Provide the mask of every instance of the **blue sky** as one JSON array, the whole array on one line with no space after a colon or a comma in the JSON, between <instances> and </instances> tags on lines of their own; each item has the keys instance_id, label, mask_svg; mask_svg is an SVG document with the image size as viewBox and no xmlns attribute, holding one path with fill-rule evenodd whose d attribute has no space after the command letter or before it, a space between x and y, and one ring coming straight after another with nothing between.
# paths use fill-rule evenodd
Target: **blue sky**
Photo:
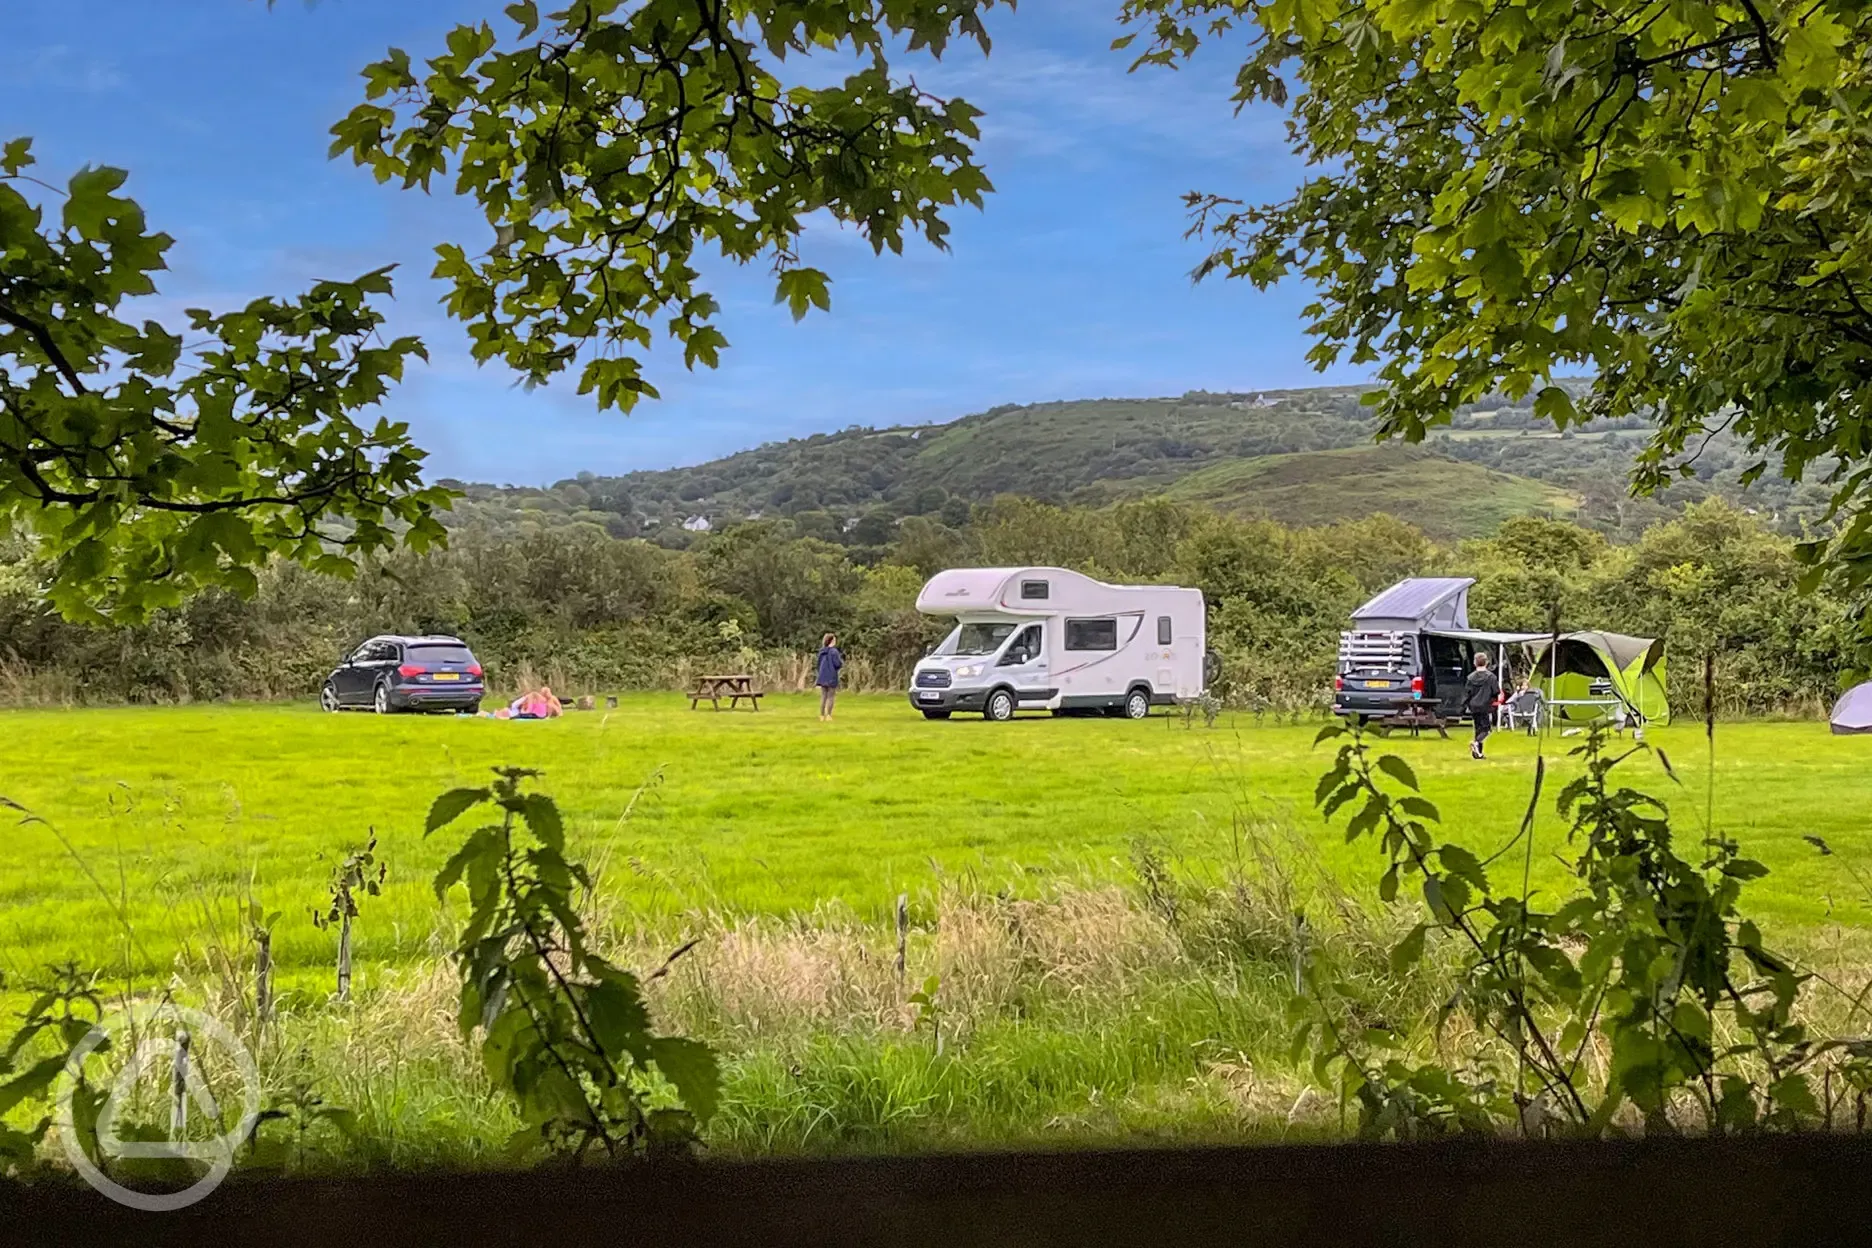
<instances>
[{"instance_id":1,"label":"blue sky","mask_svg":"<svg viewBox=\"0 0 1872 1248\"><path fill-rule=\"evenodd\" d=\"M1109 51L1117 0L1028 0L993 22L993 56L964 51L914 67L920 86L966 97L987 111L981 157L997 188L984 210L957 213L948 253L920 244L878 259L860 239L828 229L808 234L801 256L833 276L833 309L798 324L774 303L767 269L716 265L709 273L731 345L719 370L686 373L676 351L653 351L647 371L666 397L627 416L599 412L568 383L526 394L499 367L476 368L427 275L437 240L480 241L488 232L471 203L380 186L363 170L325 159L328 126L360 98L359 68L394 43L421 60L455 22L498 16L499 0L282 0L271 12L257 0L6 0L6 41L0 45L0 138L32 134L43 174L58 181L86 162L124 166L153 226L176 236L158 305L223 307L395 262L401 265L393 329L423 335L433 357L386 405L430 451L431 474L516 484L692 463L764 442L852 425L947 420L1001 403L1261 388L1362 380L1361 371L1312 372L1298 315L1309 294L1298 282L1264 294L1242 283L1189 283L1201 248L1185 239L1181 193L1196 188L1252 198L1282 194L1302 176L1274 110L1232 114L1227 56L1209 56L1187 70L1127 73L1125 54Z\"/></svg>"}]
</instances>

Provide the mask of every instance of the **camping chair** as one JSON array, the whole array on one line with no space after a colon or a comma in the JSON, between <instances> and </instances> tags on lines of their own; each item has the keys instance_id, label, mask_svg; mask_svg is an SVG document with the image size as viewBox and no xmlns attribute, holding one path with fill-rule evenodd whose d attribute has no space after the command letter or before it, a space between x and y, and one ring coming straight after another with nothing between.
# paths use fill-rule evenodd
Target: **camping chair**
<instances>
[{"instance_id":1,"label":"camping chair","mask_svg":"<svg viewBox=\"0 0 1872 1248\"><path fill-rule=\"evenodd\" d=\"M1522 726L1531 735L1537 731L1545 708L1541 690L1530 688L1521 691L1504 702L1498 710L1498 721L1502 727L1510 731Z\"/></svg>"}]
</instances>

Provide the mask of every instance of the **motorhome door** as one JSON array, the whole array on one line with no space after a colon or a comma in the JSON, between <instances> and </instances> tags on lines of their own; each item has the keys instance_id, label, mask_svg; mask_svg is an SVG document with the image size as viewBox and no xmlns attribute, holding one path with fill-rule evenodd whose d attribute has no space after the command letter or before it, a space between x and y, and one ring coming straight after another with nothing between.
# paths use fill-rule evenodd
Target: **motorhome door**
<instances>
[{"instance_id":1,"label":"motorhome door","mask_svg":"<svg viewBox=\"0 0 1872 1248\"><path fill-rule=\"evenodd\" d=\"M1043 626L1038 623L1031 623L1020 629L1001 653L995 674L998 684L1004 681L1015 688L1017 699L1023 702L1046 701L1051 695Z\"/></svg>"}]
</instances>

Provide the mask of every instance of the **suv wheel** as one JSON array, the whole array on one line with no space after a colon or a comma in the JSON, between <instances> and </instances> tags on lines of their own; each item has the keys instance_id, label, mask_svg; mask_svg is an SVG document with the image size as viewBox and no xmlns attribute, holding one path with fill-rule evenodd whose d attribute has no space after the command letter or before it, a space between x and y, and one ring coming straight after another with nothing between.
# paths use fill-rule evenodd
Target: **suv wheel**
<instances>
[{"instance_id":1,"label":"suv wheel","mask_svg":"<svg viewBox=\"0 0 1872 1248\"><path fill-rule=\"evenodd\" d=\"M1012 719L1015 711L1015 701L1012 694L1007 689L999 689L992 692L987 701L984 713L986 719L997 722L1005 722Z\"/></svg>"},{"instance_id":2,"label":"suv wheel","mask_svg":"<svg viewBox=\"0 0 1872 1248\"><path fill-rule=\"evenodd\" d=\"M1124 706L1124 714L1126 718L1134 720L1142 720L1148 716L1150 709L1150 698L1146 691L1139 689L1134 689L1127 696Z\"/></svg>"},{"instance_id":3,"label":"suv wheel","mask_svg":"<svg viewBox=\"0 0 1872 1248\"><path fill-rule=\"evenodd\" d=\"M340 710L340 705L337 692L333 684L327 682L321 689L319 696L319 704L322 710L329 713L334 713Z\"/></svg>"},{"instance_id":4,"label":"suv wheel","mask_svg":"<svg viewBox=\"0 0 1872 1248\"><path fill-rule=\"evenodd\" d=\"M391 705L388 685L380 683L377 687L374 699L374 709L376 714L383 715L391 714L393 709Z\"/></svg>"}]
</instances>

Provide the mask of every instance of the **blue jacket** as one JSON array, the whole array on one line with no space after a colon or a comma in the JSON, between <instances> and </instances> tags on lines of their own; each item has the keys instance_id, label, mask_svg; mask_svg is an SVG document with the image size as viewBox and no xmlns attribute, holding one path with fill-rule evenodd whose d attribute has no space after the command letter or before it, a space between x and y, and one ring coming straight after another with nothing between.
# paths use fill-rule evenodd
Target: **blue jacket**
<instances>
[{"instance_id":1,"label":"blue jacket","mask_svg":"<svg viewBox=\"0 0 1872 1248\"><path fill-rule=\"evenodd\" d=\"M836 646L826 646L819 651L817 659L817 671L816 686L823 688L837 688L839 684L839 674L844 661L841 653Z\"/></svg>"}]
</instances>

